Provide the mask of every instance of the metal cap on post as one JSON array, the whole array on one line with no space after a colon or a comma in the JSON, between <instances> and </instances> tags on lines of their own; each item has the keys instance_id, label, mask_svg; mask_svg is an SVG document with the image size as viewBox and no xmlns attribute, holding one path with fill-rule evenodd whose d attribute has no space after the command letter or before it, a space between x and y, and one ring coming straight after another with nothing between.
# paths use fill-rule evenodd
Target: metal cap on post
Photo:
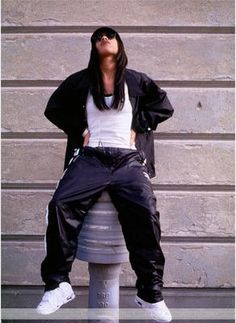
<instances>
[{"instance_id":1,"label":"metal cap on post","mask_svg":"<svg viewBox=\"0 0 236 323\"><path fill-rule=\"evenodd\" d=\"M90 277L89 288L89 308L108 308L119 309L119 278L121 266L121 263L128 262L128 254L120 224L118 218L118 214L107 192L103 192L101 197L89 211L85 218L83 225L78 238L77 258L89 263L89 273ZM95 322L118 322L118 320L116 319L101 318L93 321Z\"/></svg>"}]
</instances>

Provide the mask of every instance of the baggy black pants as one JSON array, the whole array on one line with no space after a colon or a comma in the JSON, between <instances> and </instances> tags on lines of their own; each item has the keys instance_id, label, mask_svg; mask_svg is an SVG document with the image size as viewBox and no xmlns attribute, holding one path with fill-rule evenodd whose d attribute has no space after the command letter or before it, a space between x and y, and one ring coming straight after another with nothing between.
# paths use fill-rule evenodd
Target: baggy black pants
<instances>
[{"instance_id":1,"label":"baggy black pants","mask_svg":"<svg viewBox=\"0 0 236 323\"><path fill-rule=\"evenodd\" d=\"M72 263L76 255L77 239L85 216L89 209L99 198L103 190L107 190L117 210L124 237L129 254L131 265L137 276L136 288L140 297L148 302L156 302L163 299L161 291L163 284L162 278L165 259L160 246L161 233L159 219L159 213L156 209L156 200L146 168L143 154L135 150L119 148L103 147L94 148L90 147L84 147L79 150L79 154L73 158L60 181L48 206L48 225L46 235L47 254L41 266L42 278L46 285L45 290L55 289L61 281L69 281L68 273L71 271Z\"/></svg>"}]
</instances>

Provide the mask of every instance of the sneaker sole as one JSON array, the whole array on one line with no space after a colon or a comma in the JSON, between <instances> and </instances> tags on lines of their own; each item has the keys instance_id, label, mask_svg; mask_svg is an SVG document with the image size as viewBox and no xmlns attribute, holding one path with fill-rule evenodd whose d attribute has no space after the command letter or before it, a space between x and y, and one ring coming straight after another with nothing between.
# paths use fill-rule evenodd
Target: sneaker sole
<instances>
[{"instance_id":1,"label":"sneaker sole","mask_svg":"<svg viewBox=\"0 0 236 323\"><path fill-rule=\"evenodd\" d=\"M151 319L159 323L167 323L172 321L172 318L169 320L155 319L157 318L150 317ZM141 303L136 299L138 298L135 298L135 303L139 308L143 308Z\"/></svg>"},{"instance_id":2,"label":"sneaker sole","mask_svg":"<svg viewBox=\"0 0 236 323\"><path fill-rule=\"evenodd\" d=\"M75 294L73 294L67 298L63 303L63 304L59 306L56 308L45 310L46 309L37 308L36 311L38 314L47 315L54 313L56 311L62 306L67 303L71 301L75 298Z\"/></svg>"}]
</instances>

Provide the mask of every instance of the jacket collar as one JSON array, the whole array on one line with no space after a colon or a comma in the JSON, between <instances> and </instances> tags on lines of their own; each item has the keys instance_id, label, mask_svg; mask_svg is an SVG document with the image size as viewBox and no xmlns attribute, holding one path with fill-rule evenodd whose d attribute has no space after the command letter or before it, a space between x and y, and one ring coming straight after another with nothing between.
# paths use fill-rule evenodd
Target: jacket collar
<instances>
[{"instance_id":1,"label":"jacket collar","mask_svg":"<svg viewBox=\"0 0 236 323\"><path fill-rule=\"evenodd\" d=\"M137 96L141 96L145 94L144 93L139 83L138 84L138 80L133 71L134 70L126 69L125 72L125 80L128 86L129 94L129 95L133 97Z\"/></svg>"}]
</instances>

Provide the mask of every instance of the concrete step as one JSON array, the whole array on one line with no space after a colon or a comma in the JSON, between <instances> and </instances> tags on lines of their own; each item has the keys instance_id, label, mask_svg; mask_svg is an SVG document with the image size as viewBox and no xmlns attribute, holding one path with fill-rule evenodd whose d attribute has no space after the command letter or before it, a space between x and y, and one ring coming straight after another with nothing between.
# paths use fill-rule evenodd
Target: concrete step
<instances>
[{"instance_id":1,"label":"concrete step","mask_svg":"<svg viewBox=\"0 0 236 323\"><path fill-rule=\"evenodd\" d=\"M230 319L224 318L223 312L234 308L234 289L211 289L167 288L163 290L164 298L173 315L173 323L198 323L233 323L234 321L232 315ZM34 309L42 297L43 291L43 287L35 286L2 286L2 309L19 309L19 316L14 318L8 315L7 317L2 315L2 322L10 323L35 322L40 322L44 323L49 322L68 322L66 323L79 322L84 323L88 321L86 320L63 319L55 320L51 316L47 316L41 320L33 319L29 315L29 318L20 321L20 309ZM84 309L87 307L88 295L88 287L74 287L74 289L76 296L75 300L65 305L62 309ZM136 291L134 288L120 288L120 309L129 309L136 308L134 302L134 298ZM132 320L119 320L123 323L136 322L151 323L151 320ZM214 313L214 308L216 319L204 319L207 313ZM192 319L186 316L186 311L191 309ZM201 314L200 309L206 309L206 312ZM221 314L218 320L217 313ZM181 308L184 311L178 312ZM195 314L199 312L199 317Z\"/></svg>"}]
</instances>

